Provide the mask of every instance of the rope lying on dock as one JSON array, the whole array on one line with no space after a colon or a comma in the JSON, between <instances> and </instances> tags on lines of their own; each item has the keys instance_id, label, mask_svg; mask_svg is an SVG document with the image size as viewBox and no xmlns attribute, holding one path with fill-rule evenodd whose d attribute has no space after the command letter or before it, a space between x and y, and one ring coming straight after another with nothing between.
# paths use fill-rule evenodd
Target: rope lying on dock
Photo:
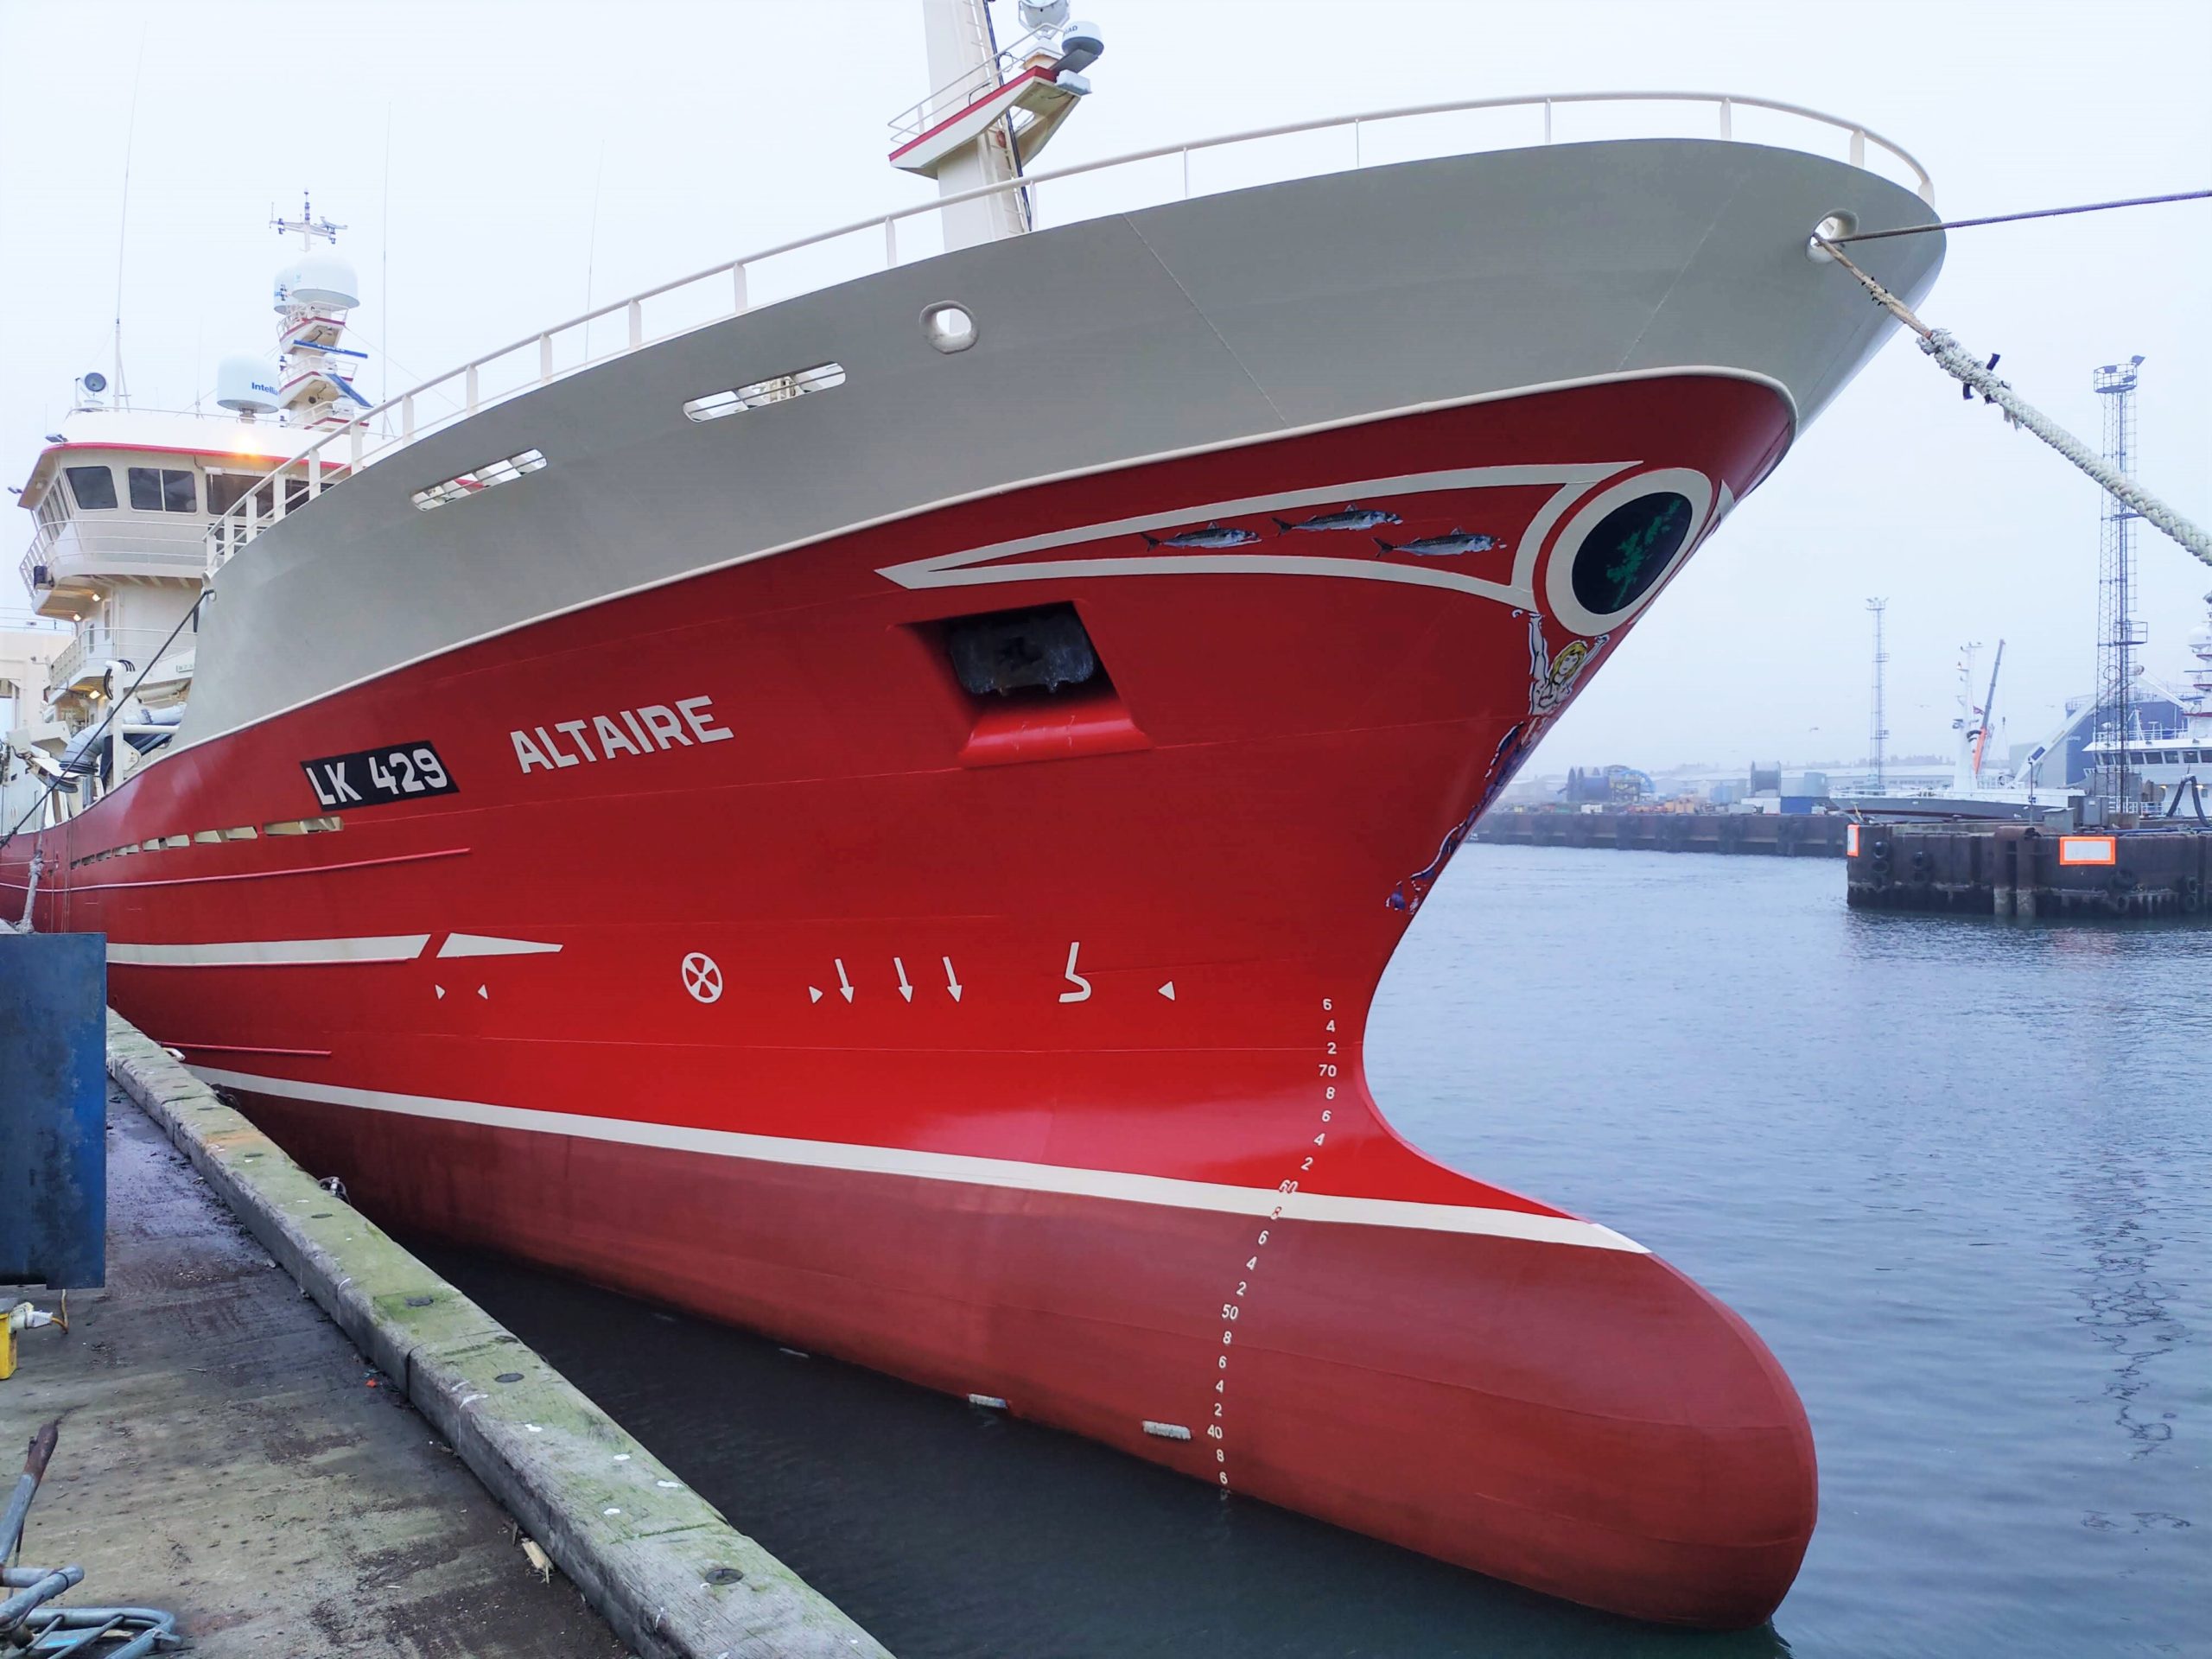
<instances>
[{"instance_id":1,"label":"rope lying on dock","mask_svg":"<svg viewBox=\"0 0 2212 1659\"><path fill-rule=\"evenodd\" d=\"M2059 216L2064 216L2122 208L2212 198L2212 188L1923 224L1879 231L1857 232L1834 238L1840 245Z\"/></svg>"},{"instance_id":2,"label":"rope lying on dock","mask_svg":"<svg viewBox=\"0 0 2212 1659\"><path fill-rule=\"evenodd\" d=\"M1969 390L2001 410L2009 423L2024 428L2099 483L2112 496L2209 565L2212 565L2212 535L2104 461L2080 440L2025 401L1993 373L1994 356L1984 363L1962 348L1948 331L1930 327L1902 302L1852 261L1837 241L1815 235L1814 243L1866 289L1872 299L1919 337L1920 349Z\"/></svg>"}]
</instances>

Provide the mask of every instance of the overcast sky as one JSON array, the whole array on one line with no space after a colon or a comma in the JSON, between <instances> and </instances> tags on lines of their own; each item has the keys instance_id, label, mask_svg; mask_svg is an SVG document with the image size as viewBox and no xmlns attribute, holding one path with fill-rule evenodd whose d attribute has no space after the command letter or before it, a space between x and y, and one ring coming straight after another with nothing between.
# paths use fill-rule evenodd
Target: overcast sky
<instances>
[{"instance_id":1,"label":"overcast sky","mask_svg":"<svg viewBox=\"0 0 2212 1659\"><path fill-rule=\"evenodd\" d=\"M884 121L928 92L918 7L907 0L646 0L103 4L86 0L0 0L0 473L19 483L84 369L110 367L120 240L124 369L141 406L190 407L225 353L264 346L278 243L264 221L310 187L366 288L354 343L373 350L365 385L395 391L548 323L668 277L924 196L931 188L887 166ZM1425 101L1564 90L1689 87L1761 94L1853 117L1917 154L1948 217L2212 186L2212 4L2152 3L1556 0L1535 7L1380 0L1090 0L1109 50L1090 75L1097 92L1054 144L1054 165L1236 129ZM2086 480L1976 404L1900 339L1848 390L1683 575L1556 730L1537 765L1855 759L1867 747L1867 594L1890 597L1891 750L1947 748L1959 643L2008 641L1999 709L2016 742L2040 736L2093 675L2098 496ZM2140 475L2198 523L2212 523L2212 201L1958 232L1925 315L2001 365L2020 391L2094 442L2094 366L2142 353ZM2152 669L2178 675L2212 573L2148 531L2139 550Z\"/></svg>"}]
</instances>

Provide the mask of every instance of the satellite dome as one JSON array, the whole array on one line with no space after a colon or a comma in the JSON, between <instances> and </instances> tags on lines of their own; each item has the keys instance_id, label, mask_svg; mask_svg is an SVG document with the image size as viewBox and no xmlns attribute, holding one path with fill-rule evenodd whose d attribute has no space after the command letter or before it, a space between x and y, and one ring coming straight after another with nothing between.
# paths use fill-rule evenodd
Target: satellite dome
<instances>
[{"instance_id":1,"label":"satellite dome","mask_svg":"<svg viewBox=\"0 0 2212 1659\"><path fill-rule=\"evenodd\" d=\"M282 310L287 304L304 304L319 308L345 309L359 304L358 279L350 263L332 250L308 251L280 270L276 278L276 308Z\"/></svg>"},{"instance_id":2,"label":"satellite dome","mask_svg":"<svg viewBox=\"0 0 2212 1659\"><path fill-rule=\"evenodd\" d=\"M272 411L280 407L275 368L268 360L251 353L235 353L223 359L218 368L215 400L219 407L247 415Z\"/></svg>"}]
</instances>

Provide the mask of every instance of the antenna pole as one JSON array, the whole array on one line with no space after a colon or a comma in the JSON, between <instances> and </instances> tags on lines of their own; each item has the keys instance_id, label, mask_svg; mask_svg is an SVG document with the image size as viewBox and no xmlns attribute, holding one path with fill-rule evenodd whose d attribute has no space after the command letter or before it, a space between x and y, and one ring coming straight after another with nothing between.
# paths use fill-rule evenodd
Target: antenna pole
<instances>
[{"instance_id":1,"label":"antenna pole","mask_svg":"<svg viewBox=\"0 0 2212 1659\"><path fill-rule=\"evenodd\" d=\"M118 410L129 407L129 397L123 365L122 345L124 257L127 238L128 208L135 143L135 127L145 45L145 27L143 23L126 130L125 161L119 217L112 350L112 393L114 405Z\"/></svg>"}]
</instances>

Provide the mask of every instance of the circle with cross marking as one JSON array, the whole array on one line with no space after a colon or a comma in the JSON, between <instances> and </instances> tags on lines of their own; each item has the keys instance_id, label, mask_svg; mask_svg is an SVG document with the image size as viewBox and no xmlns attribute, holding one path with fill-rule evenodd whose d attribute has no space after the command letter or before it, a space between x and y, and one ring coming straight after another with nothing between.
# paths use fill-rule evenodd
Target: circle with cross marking
<instances>
[{"instance_id":1,"label":"circle with cross marking","mask_svg":"<svg viewBox=\"0 0 2212 1659\"><path fill-rule=\"evenodd\" d=\"M723 992L723 982L721 969L713 958L699 952L692 952L685 955L682 963L682 975L684 988L696 1000L704 1005L719 1001Z\"/></svg>"}]
</instances>

